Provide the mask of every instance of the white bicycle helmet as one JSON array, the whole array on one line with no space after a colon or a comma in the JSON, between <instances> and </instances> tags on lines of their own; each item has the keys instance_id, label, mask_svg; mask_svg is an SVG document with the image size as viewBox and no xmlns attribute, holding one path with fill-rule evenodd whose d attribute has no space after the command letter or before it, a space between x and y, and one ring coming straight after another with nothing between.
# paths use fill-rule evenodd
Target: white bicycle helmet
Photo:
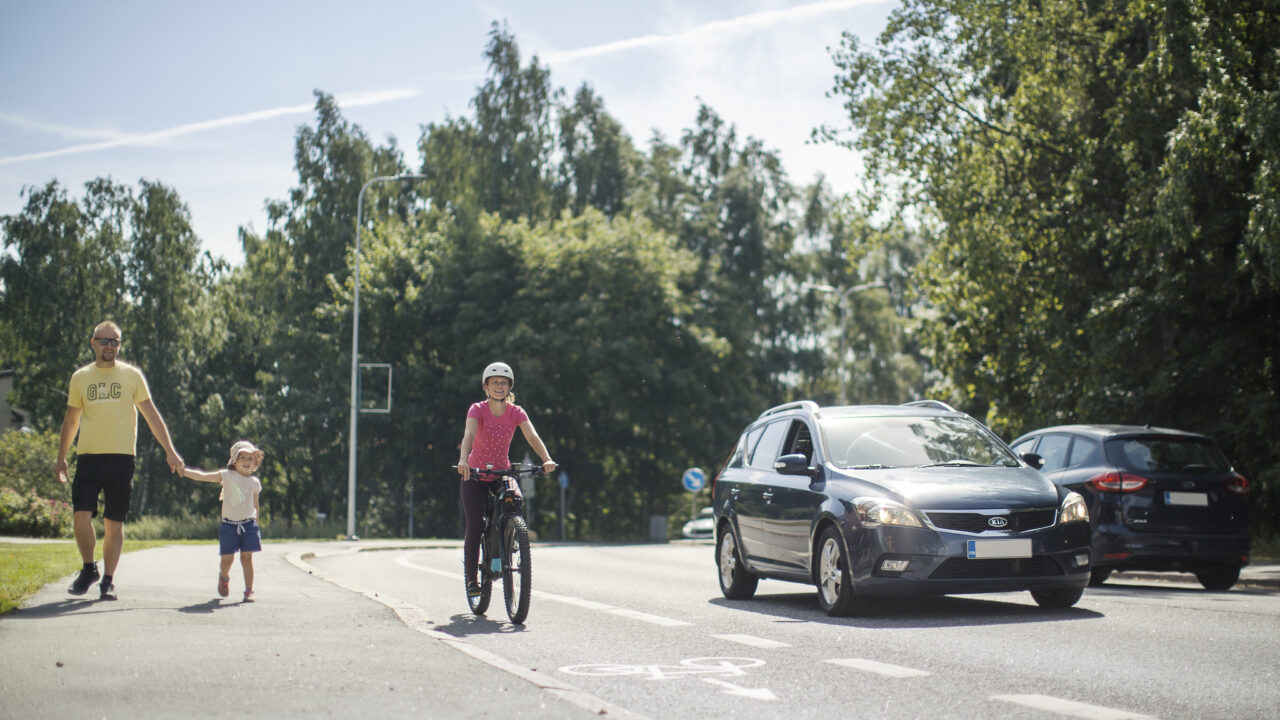
<instances>
[{"instance_id":1,"label":"white bicycle helmet","mask_svg":"<svg viewBox=\"0 0 1280 720\"><path fill-rule=\"evenodd\" d=\"M493 362L486 367L482 375L482 388L490 377L501 377L509 379L514 388L514 374L510 366L502 362Z\"/></svg>"}]
</instances>

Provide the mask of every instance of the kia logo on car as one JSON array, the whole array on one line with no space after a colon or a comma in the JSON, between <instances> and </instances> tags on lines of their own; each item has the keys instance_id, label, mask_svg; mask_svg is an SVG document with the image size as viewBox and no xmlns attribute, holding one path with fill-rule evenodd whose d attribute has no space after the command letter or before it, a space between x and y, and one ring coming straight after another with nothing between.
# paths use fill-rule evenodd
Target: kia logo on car
<instances>
[{"instance_id":1,"label":"kia logo on car","mask_svg":"<svg viewBox=\"0 0 1280 720\"><path fill-rule=\"evenodd\" d=\"M992 517L988 519L988 525L994 528L1005 528L1008 524L1008 519L1005 517Z\"/></svg>"}]
</instances>

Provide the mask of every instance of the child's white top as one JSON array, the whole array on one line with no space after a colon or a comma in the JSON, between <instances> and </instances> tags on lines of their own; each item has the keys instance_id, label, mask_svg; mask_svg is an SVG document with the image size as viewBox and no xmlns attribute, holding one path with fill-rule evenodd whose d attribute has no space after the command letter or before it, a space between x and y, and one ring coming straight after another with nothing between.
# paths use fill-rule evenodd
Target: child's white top
<instances>
[{"instance_id":1,"label":"child's white top","mask_svg":"<svg viewBox=\"0 0 1280 720\"><path fill-rule=\"evenodd\" d=\"M245 476L233 469L223 467L220 471L223 490L222 495L222 518L237 522L257 518L257 512L254 501L254 493L261 492L261 482L256 476Z\"/></svg>"}]
</instances>

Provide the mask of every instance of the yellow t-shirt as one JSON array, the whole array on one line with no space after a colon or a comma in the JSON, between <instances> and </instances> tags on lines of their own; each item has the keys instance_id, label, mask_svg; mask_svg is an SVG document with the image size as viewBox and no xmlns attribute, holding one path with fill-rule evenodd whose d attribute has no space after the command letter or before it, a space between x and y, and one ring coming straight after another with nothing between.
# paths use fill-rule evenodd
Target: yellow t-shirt
<instances>
[{"instance_id":1,"label":"yellow t-shirt","mask_svg":"<svg viewBox=\"0 0 1280 720\"><path fill-rule=\"evenodd\" d=\"M150 398L148 386L142 372L136 367L117 360L113 368L100 368L94 363L81 368L74 373L70 382L68 406L82 409L77 446L77 454L136 454L137 424L137 404Z\"/></svg>"}]
</instances>

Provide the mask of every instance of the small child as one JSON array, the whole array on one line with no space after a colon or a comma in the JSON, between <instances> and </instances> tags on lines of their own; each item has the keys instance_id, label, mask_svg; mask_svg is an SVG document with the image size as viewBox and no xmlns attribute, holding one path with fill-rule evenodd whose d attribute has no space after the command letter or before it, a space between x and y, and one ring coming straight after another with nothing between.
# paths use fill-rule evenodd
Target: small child
<instances>
[{"instance_id":1,"label":"small child","mask_svg":"<svg viewBox=\"0 0 1280 720\"><path fill-rule=\"evenodd\" d=\"M261 465L264 453L246 439L232 445L227 467L214 473L190 467L183 468L183 476L198 481L222 483L222 520L219 527L220 567L217 589L219 596L226 597L229 593L229 571L233 563L235 553L239 551L245 581L244 602L252 602L254 598L253 585L254 575L252 554L261 550L261 535L257 522L261 481L253 475Z\"/></svg>"}]
</instances>

